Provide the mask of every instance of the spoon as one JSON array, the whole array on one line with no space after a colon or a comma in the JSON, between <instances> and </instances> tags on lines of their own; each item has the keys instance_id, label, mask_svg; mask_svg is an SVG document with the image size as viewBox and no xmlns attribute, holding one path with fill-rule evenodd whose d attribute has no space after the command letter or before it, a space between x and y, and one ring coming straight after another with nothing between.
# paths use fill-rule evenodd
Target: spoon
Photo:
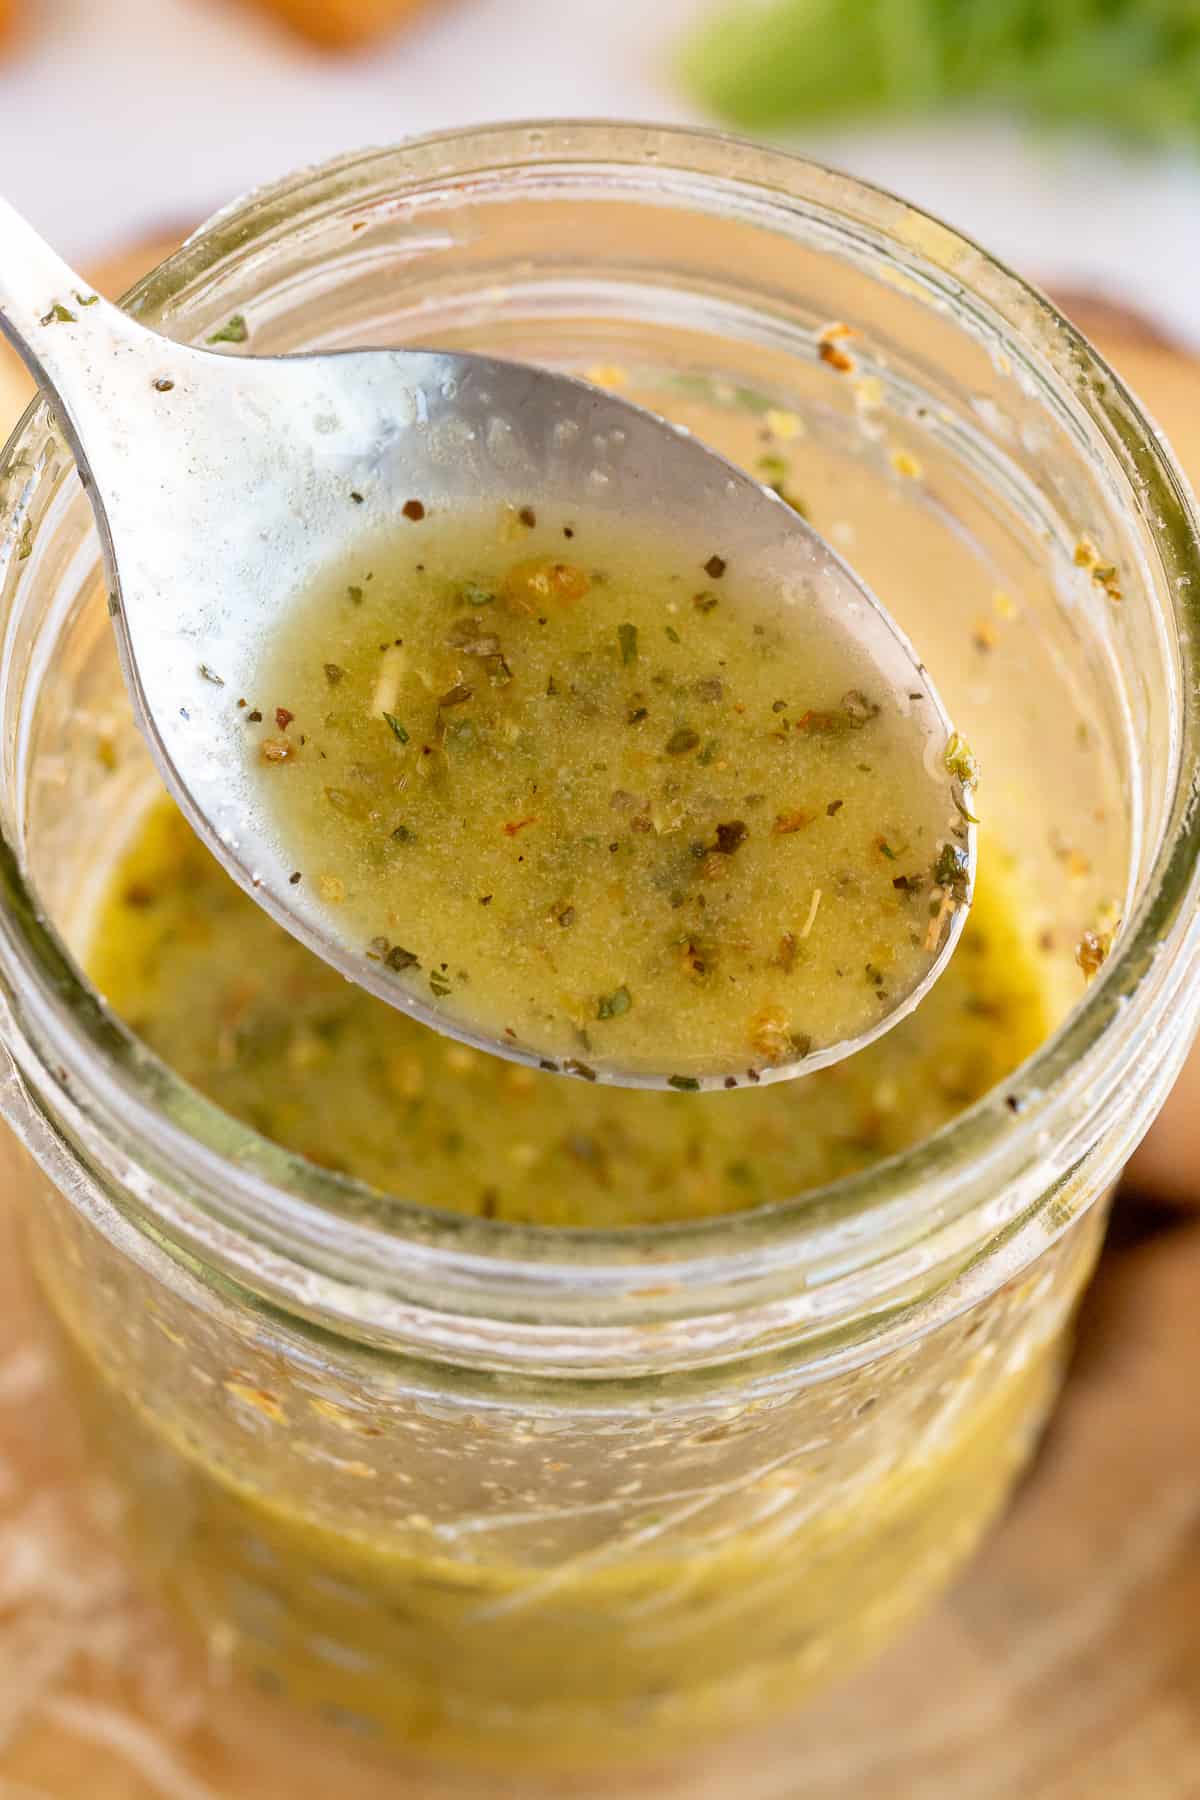
<instances>
[{"instance_id":1,"label":"spoon","mask_svg":"<svg viewBox=\"0 0 1200 1800\"><path fill-rule=\"evenodd\" d=\"M0 198L0 325L48 395L95 511L122 667L139 723L166 784L191 824L233 877L278 921L341 972L437 1030L512 1059L547 1066L536 1048L484 1034L434 1004L348 941L315 890L291 885L292 860L265 817L261 789L246 769L245 714L237 709L265 643L296 594L363 534L398 520L414 493L441 509L507 502L516 489L568 507L578 501L714 544L763 582L801 582L824 627L854 641L880 692L900 697L920 727L913 779L939 784L961 859L958 897L923 979L891 995L876 1021L855 1036L750 1074L753 1080L789 1078L852 1054L916 1006L943 970L962 927L974 878L975 836L957 772L946 768L950 723L923 663L874 595L797 512L742 471L654 414L572 377L484 356L416 349L371 349L280 357L237 354L248 333L241 315L215 323L202 348L154 333L97 294ZM579 1065L565 1069L625 1086L734 1086L726 1070L701 1070L684 1082L674 1073Z\"/></svg>"}]
</instances>

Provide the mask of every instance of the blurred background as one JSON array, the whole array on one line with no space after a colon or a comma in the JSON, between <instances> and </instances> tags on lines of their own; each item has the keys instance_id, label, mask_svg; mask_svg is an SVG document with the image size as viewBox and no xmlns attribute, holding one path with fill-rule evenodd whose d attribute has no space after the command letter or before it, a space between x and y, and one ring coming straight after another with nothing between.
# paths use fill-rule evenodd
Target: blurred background
<instances>
[{"instance_id":1,"label":"blurred background","mask_svg":"<svg viewBox=\"0 0 1200 1800\"><path fill-rule=\"evenodd\" d=\"M97 0L0 0L0 164L5 192L69 255L87 261L136 240L189 227L244 188L347 148L469 122L537 114L607 115L720 124L768 135L897 190L943 216L1040 281L1134 305L1183 340L1200 343L1200 14L1196 0L100 0Z\"/></svg>"}]
</instances>

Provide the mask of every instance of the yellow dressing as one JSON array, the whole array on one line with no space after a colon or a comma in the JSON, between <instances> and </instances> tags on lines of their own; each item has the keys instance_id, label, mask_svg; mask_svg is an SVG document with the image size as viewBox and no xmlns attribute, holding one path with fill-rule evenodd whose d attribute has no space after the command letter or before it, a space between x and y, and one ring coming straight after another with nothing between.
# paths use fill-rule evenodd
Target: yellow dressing
<instances>
[{"instance_id":1,"label":"yellow dressing","mask_svg":"<svg viewBox=\"0 0 1200 1800\"><path fill-rule=\"evenodd\" d=\"M1002 1079L1046 1036L1048 1021L1034 953L1023 940L999 870L984 852L973 910L949 967L916 1012L856 1057L793 1082L712 1094L641 1092L589 1085L515 1065L454 1043L352 985L290 937L235 886L164 799L116 871L95 933L89 972L112 1005L165 1061L222 1107L291 1150L402 1197L461 1212L548 1225L611 1227L695 1219L789 1198L825 1181L861 1168L928 1136Z\"/></svg>"},{"instance_id":2,"label":"yellow dressing","mask_svg":"<svg viewBox=\"0 0 1200 1800\"><path fill-rule=\"evenodd\" d=\"M608 1068L671 1076L680 1088L715 1073L730 1086L875 1030L928 973L966 891L966 830L948 768L927 769L924 697L891 694L850 634L834 630L801 581L792 592L760 590L720 556L683 568L664 545L578 511L568 521L528 507L497 518L423 513L339 566L281 622L245 703L247 763L286 861L295 900L314 907L357 963L492 1041L508 1041L583 1075Z\"/></svg>"}]
</instances>

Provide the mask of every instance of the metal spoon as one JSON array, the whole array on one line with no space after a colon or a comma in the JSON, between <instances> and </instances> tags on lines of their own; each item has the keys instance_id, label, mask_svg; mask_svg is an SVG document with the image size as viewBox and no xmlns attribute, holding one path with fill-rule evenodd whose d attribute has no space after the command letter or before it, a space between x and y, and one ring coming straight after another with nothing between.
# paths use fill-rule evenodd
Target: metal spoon
<instances>
[{"instance_id":1,"label":"metal spoon","mask_svg":"<svg viewBox=\"0 0 1200 1800\"><path fill-rule=\"evenodd\" d=\"M247 336L236 316L201 349L161 337L97 295L6 202L0 199L0 324L50 398L96 513L122 666L137 718L167 786L198 833L238 882L285 927L344 974L437 1029L515 1060L537 1063L538 1052L471 1032L339 937L335 917L312 890L289 886L290 861L264 821L259 789L246 777L245 726L232 697L246 692L262 643L293 597L357 537L397 515L416 492L446 508L534 491L545 503L581 501L706 538L766 582L804 575L833 631L850 632L873 666L879 689L915 699L924 727L924 774L946 789L947 817L959 786L944 767L950 724L924 667L897 626L862 582L798 514L750 477L659 417L573 378L486 357L409 349L263 357L228 353ZM787 1078L849 1055L917 1005L943 969L966 916L960 905L942 936L940 953L915 988L895 994L871 1031L761 1072L763 1079ZM663 1086L669 1078L601 1067L599 1077L625 1085ZM957 836L967 855L966 892L974 881L975 835L970 826Z\"/></svg>"}]
</instances>

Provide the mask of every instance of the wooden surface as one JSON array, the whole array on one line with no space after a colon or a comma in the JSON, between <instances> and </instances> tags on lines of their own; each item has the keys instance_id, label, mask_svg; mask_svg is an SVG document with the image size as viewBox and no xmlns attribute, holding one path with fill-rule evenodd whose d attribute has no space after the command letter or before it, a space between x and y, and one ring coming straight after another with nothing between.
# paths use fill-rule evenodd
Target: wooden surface
<instances>
[{"instance_id":1,"label":"wooden surface","mask_svg":"<svg viewBox=\"0 0 1200 1800\"><path fill-rule=\"evenodd\" d=\"M1079 1347L1062 1408L1008 1518L940 1609L878 1663L813 1707L775 1751L783 1792L820 1800L1197 1800L1200 1785L1200 1216L1143 1196L1154 1187L1185 1203L1200 1191L1191 1121L1200 1095L1200 1073L1192 1076L1135 1167L1141 1197L1120 1202L1113 1234L1079 1328ZM85 1462L51 1368L0 1205L0 1800L419 1800L441 1800L427 1781L351 1772L276 1706L232 1691L202 1665L138 1590L114 1544L115 1496ZM1200 369L1120 317L1097 316L1092 328L1200 476ZM683 1794L721 1795L723 1758L717 1753ZM532 1787L492 1788L528 1800Z\"/></svg>"}]
</instances>

